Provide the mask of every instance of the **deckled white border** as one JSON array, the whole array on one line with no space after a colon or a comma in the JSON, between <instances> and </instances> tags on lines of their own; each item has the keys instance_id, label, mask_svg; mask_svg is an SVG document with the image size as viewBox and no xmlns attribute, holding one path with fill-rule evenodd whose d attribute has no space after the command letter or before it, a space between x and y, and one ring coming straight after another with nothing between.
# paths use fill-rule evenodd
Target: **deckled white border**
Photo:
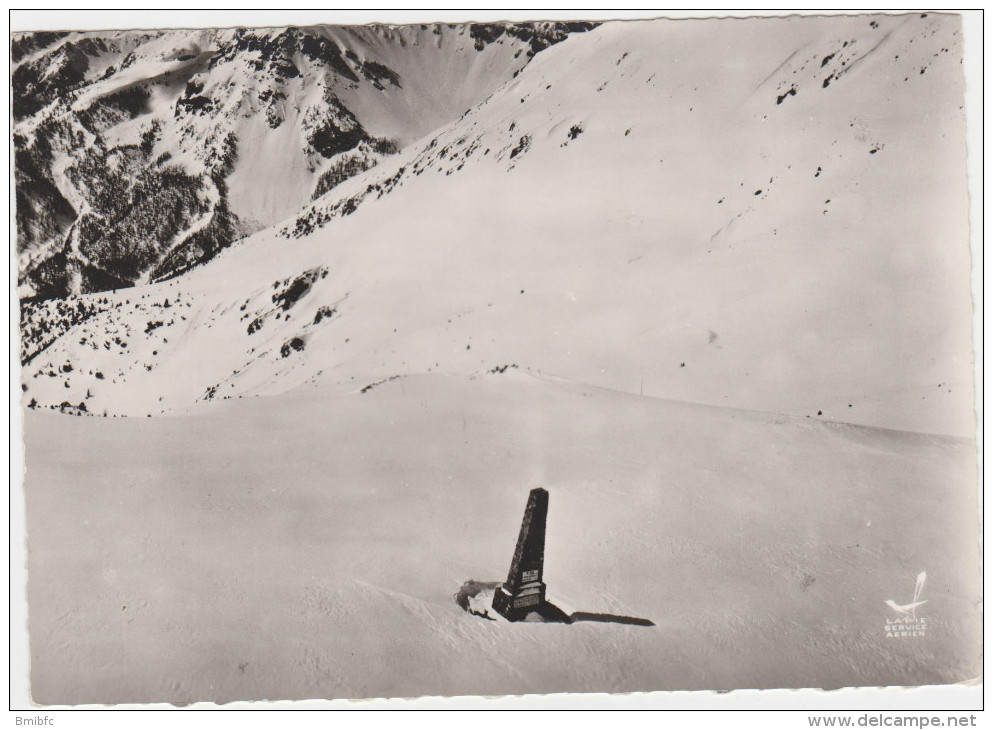
<instances>
[{"instance_id":1,"label":"deckled white border","mask_svg":"<svg viewBox=\"0 0 993 730\"><path fill-rule=\"evenodd\" d=\"M187 709L270 710L384 709L399 710L560 709L595 710L785 710L934 711L940 715L982 708L982 683L978 681L956 686L908 688L867 688L836 690L740 690L728 693L702 692L660 692L617 695L577 694L493 698L475 697L285 702L196 703ZM454 22L544 19L573 20L770 16L898 12L902 10L705 10L320 10L144 10L122 9L93 11L63 10L10 10L8 32L23 30L172 28L333 24ZM10 528L10 707L24 717L50 716L62 727L156 726L163 715L65 712L34 705L29 695L23 467L16 276L14 197L11 169L7 184L10 209L9 299L10 377ZM971 236L973 260L974 334L976 373L977 432L981 523L985 521L982 499L983 185L983 98L982 13L962 10L963 28ZM729 727L774 727L769 714L725 716ZM274 718L266 715L237 713L238 726L270 727ZM116 705L114 709L173 709L172 704ZM198 713L184 718L184 722L219 722L218 716ZM797 717L783 727L810 727L805 719ZM4 114L10 120L9 93L4 98ZM309 713L293 715L294 722L301 722ZM100 710L108 707L89 705L86 709Z\"/></svg>"}]
</instances>

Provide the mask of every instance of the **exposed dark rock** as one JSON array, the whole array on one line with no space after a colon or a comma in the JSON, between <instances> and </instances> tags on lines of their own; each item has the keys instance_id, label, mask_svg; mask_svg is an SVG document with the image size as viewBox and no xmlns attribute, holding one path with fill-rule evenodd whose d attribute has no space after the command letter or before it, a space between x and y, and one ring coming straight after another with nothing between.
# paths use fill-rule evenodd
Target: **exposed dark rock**
<instances>
[{"instance_id":1,"label":"exposed dark rock","mask_svg":"<svg viewBox=\"0 0 993 730\"><path fill-rule=\"evenodd\" d=\"M404 89L404 80L394 66L340 47L322 28L241 29L200 40L165 57L149 56L145 43L173 30L107 34L23 33L12 36L12 114L16 123L36 114L24 132L14 134L17 243L20 267L18 282L40 298L126 287L147 276L152 282L172 277L208 261L250 229L231 212L226 181L239 162L235 114L261 113L271 129L281 128L294 104L288 82L305 74L324 91L319 101L297 109L315 178L323 159L331 160L342 154L370 150L372 154L337 161L314 183L315 198L374 164L375 156L396 152L393 141L374 139L332 89L362 85L383 92ZM527 49L529 56L595 23L537 23L466 25L469 35L483 44L509 41ZM300 234L337 215L350 215L370 192L382 197L401 181L402 172L372 189L337 202L328 210L301 214L294 232ZM152 95L168 94L172 117L139 122L149 112ZM245 74L252 91L242 107L238 83L224 84L229 65L233 74ZM404 46L410 37L388 26L369 26L369 31ZM203 168L174 164L176 153L203 161ZM442 34L442 26L425 26L424 33ZM129 73L123 86L114 82L125 70Z\"/></svg>"},{"instance_id":2,"label":"exposed dark rock","mask_svg":"<svg viewBox=\"0 0 993 730\"><path fill-rule=\"evenodd\" d=\"M782 103L784 100L790 96L795 96L797 92L796 87L794 86L782 94L777 96L777 105Z\"/></svg>"},{"instance_id":3,"label":"exposed dark rock","mask_svg":"<svg viewBox=\"0 0 993 730\"><path fill-rule=\"evenodd\" d=\"M282 358L287 358L295 351L302 351L305 347L305 341L299 337L293 337L282 345L280 352Z\"/></svg>"}]
</instances>

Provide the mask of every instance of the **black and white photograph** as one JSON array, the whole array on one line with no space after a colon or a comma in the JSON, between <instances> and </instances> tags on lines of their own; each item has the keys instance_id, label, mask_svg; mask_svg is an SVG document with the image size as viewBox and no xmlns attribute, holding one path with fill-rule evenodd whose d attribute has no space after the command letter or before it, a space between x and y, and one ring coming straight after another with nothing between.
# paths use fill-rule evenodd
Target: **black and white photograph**
<instances>
[{"instance_id":1,"label":"black and white photograph","mask_svg":"<svg viewBox=\"0 0 993 730\"><path fill-rule=\"evenodd\" d=\"M982 227L969 177L966 27L977 20L956 12L718 13L613 20L608 12L569 15L441 13L358 22L332 10L262 27L227 12L211 27L129 20L100 26L26 14L10 34L12 419L21 422L11 489L12 590L24 596L23 669L32 708L563 695L971 685L982 682L981 420L975 238Z\"/></svg>"}]
</instances>

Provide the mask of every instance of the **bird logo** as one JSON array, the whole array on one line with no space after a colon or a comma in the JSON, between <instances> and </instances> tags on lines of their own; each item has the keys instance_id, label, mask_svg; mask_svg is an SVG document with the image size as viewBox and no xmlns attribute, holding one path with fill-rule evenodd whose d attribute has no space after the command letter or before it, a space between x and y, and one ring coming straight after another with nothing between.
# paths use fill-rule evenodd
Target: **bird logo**
<instances>
[{"instance_id":1,"label":"bird logo","mask_svg":"<svg viewBox=\"0 0 993 730\"><path fill-rule=\"evenodd\" d=\"M915 589L912 602L902 605L898 605L893 599L886 599L885 604L898 613L910 616L916 620L916 608L921 605L927 602L926 600L919 600L926 578L926 572L923 571L917 576Z\"/></svg>"}]
</instances>

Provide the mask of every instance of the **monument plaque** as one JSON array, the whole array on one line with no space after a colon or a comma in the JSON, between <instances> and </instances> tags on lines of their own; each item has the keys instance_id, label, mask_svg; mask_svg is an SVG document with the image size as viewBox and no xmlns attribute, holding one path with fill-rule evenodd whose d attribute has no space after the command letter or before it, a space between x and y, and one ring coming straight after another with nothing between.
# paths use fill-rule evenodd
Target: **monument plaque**
<instances>
[{"instance_id":1,"label":"monument plaque","mask_svg":"<svg viewBox=\"0 0 993 730\"><path fill-rule=\"evenodd\" d=\"M548 492L542 488L534 488L530 493L510 570L506 582L494 593L493 609L512 622L522 620L530 613L542 607L545 602L546 585L542 582L546 522L548 505Z\"/></svg>"}]
</instances>

